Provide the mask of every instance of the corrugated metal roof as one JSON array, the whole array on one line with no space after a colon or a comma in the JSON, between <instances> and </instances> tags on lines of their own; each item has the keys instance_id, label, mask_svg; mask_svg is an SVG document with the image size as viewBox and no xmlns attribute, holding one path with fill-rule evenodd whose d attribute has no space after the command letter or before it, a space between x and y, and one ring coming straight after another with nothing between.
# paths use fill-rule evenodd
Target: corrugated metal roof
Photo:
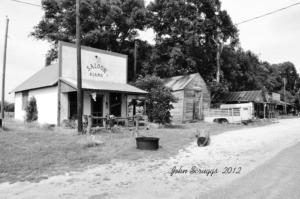
<instances>
[{"instance_id":1,"label":"corrugated metal roof","mask_svg":"<svg viewBox=\"0 0 300 199\"><path fill-rule=\"evenodd\" d=\"M230 92L225 94L221 94L214 97L213 102L224 102L222 103L229 102L261 102L259 103L265 102L262 91L260 90L257 90L253 91L246 91L234 92Z\"/></svg>"},{"instance_id":2,"label":"corrugated metal roof","mask_svg":"<svg viewBox=\"0 0 300 199\"><path fill-rule=\"evenodd\" d=\"M28 90L52 86L56 84L58 80L58 64L54 64L43 68L28 79L12 91L13 92L18 92ZM135 87L128 84L117 83L107 82L102 82L90 80L82 80L82 88L87 89L91 89L108 91L112 91L125 92L130 93L143 94L147 93L147 92ZM77 87L77 82L75 79L69 78L65 78L65 77L61 79L66 83L75 88Z\"/></svg>"},{"instance_id":3,"label":"corrugated metal roof","mask_svg":"<svg viewBox=\"0 0 300 199\"><path fill-rule=\"evenodd\" d=\"M187 84L197 75L199 75L198 73L194 73L194 74L187 75L175 76L174 77L166 78L162 79L165 86L170 88L173 91L181 90L184 89Z\"/></svg>"},{"instance_id":4,"label":"corrugated metal roof","mask_svg":"<svg viewBox=\"0 0 300 199\"><path fill-rule=\"evenodd\" d=\"M138 94L146 94L147 92L145 91L128 84L111 82L99 81L89 80L83 79L82 82L82 88L85 89L97 90L108 91L113 91L129 93ZM76 79L63 77L61 80L67 84L75 88L77 87L77 83Z\"/></svg>"},{"instance_id":5,"label":"corrugated metal roof","mask_svg":"<svg viewBox=\"0 0 300 199\"><path fill-rule=\"evenodd\" d=\"M57 83L58 77L58 64L54 64L43 68L36 73L12 91L13 92L19 92L21 91L34 89L46 87L55 85Z\"/></svg>"}]
</instances>

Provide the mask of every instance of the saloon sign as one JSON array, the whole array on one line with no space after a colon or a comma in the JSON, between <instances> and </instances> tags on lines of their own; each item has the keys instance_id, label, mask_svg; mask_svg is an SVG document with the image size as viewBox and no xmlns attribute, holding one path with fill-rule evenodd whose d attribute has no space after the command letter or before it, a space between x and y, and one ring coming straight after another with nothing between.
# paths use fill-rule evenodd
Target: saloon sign
<instances>
[{"instance_id":1,"label":"saloon sign","mask_svg":"<svg viewBox=\"0 0 300 199\"><path fill-rule=\"evenodd\" d=\"M88 75L91 77L98 77L102 78L106 76L107 76L107 70L103 65L101 61L101 58L96 55L95 54L95 58L92 63L91 63L86 66L87 72L88 70Z\"/></svg>"},{"instance_id":2,"label":"saloon sign","mask_svg":"<svg viewBox=\"0 0 300 199\"><path fill-rule=\"evenodd\" d=\"M102 81L120 83L127 83L127 55L112 52L99 49L92 48L84 46L81 46L81 53L82 79L98 81ZM61 67L61 76L75 79L77 78L76 45L65 42L60 42L59 63Z\"/></svg>"}]
</instances>

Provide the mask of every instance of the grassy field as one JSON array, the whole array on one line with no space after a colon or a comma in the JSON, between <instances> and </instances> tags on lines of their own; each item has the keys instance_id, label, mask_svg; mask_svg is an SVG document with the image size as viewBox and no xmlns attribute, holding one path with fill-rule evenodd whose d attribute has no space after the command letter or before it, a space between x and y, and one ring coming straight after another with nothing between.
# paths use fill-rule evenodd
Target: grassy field
<instances>
[{"instance_id":1,"label":"grassy field","mask_svg":"<svg viewBox=\"0 0 300 199\"><path fill-rule=\"evenodd\" d=\"M202 122L184 124L156 129L144 130L139 130L139 135L152 136L156 136L160 138L160 149L156 151L142 151L136 149L135 137L132 132L127 129L123 129L118 133L109 133L105 131L99 132L92 137L85 135L78 135L75 130L56 128L40 127L36 125L25 125L22 123L18 123L12 120L4 121L5 130L0 131L0 182L33 181L39 181L51 176L84 169L101 164L107 163L112 160L136 160L142 158L158 159L167 158L178 153L178 151L186 146L192 141L196 141L195 137L196 129L209 129L211 135L219 134L225 131L241 128L259 126L269 124L272 122L256 122L252 123L247 126L241 125L232 125L210 124ZM93 146L94 140L99 140L104 143L97 146Z\"/></svg>"}]
</instances>

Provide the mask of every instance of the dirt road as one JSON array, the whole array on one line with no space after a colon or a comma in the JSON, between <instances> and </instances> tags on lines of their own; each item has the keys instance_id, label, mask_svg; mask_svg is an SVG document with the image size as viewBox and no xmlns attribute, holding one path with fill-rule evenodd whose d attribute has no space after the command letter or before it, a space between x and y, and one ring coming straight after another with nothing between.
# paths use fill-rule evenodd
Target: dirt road
<instances>
[{"instance_id":1,"label":"dirt road","mask_svg":"<svg viewBox=\"0 0 300 199\"><path fill-rule=\"evenodd\" d=\"M189 147L179 150L177 155L171 158L158 160L154 161L148 158L136 161L113 161L109 164L101 165L95 168L91 168L82 172L76 172L50 178L37 183L21 182L12 184L4 183L0 184L0 198L81 198L87 198L91 199L104 198L120 198L124 199L145 198L203 198L202 195L213 190L218 190L222 187L230 193L233 192L230 188L226 188L226 185L237 182L237 187L239 184L238 180L245 180L241 183L248 184L246 176L252 176L250 172L256 172L255 168L265 163L285 149L295 145L300 141L300 118L282 120L275 124L267 126L254 128L231 131L218 135L212 136L212 141L209 147L201 148L197 147L196 142L191 143ZM278 172L267 171L268 166L265 166L266 175L259 175L261 181L270 179L270 183L266 183L266 187L262 186L265 190L274 188L275 190L271 193L276 195L276 181L288 171L287 169L277 170ZM297 180L292 175L281 182L284 186ZM244 197L247 189L239 193ZM291 156L286 156L287 160L281 160L286 163ZM255 184L256 180L248 182ZM255 198L255 192L250 193ZM253 191L257 189L253 185ZM265 195L256 195L259 197ZM219 196L223 196L220 192Z\"/></svg>"},{"instance_id":2,"label":"dirt road","mask_svg":"<svg viewBox=\"0 0 300 199\"><path fill-rule=\"evenodd\" d=\"M239 198L248 199L299 199L300 197L300 143L296 144L296 145L284 150L277 155L273 158L262 165L258 167L245 176L227 185L217 189L213 190L208 193L203 195L199 195L199 198L208 199L241 199Z\"/></svg>"}]
</instances>

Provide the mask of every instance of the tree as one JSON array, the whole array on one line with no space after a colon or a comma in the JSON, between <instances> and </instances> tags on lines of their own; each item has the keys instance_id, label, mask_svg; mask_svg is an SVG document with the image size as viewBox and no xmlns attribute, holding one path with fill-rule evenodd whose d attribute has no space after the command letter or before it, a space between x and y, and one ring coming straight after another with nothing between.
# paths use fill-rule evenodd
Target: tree
<instances>
[{"instance_id":1,"label":"tree","mask_svg":"<svg viewBox=\"0 0 300 199\"><path fill-rule=\"evenodd\" d=\"M138 35L137 30L143 30L149 21L148 13L143 1L139 0L82 0L81 11L80 9L82 29L82 45L86 45L92 47L127 54L129 57L129 71L132 71L133 61L133 55L134 41ZM75 36L76 30L75 25L75 1L67 0L54 1L52 0L42 0L42 6L45 12L45 13L42 19L34 29L31 35L38 39L49 41L52 45L52 46L47 55L46 61L47 65L57 58L57 47L58 41L75 42Z\"/></svg>"},{"instance_id":2,"label":"tree","mask_svg":"<svg viewBox=\"0 0 300 199\"><path fill-rule=\"evenodd\" d=\"M147 107L146 109L148 117L151 122L156 121L160 123L169 123L171 120L170 110L174 108L173 107L172 103L176 102L176 98L174 97L169 89L165 87L162 81L159 77L148 75L144 77L140 76L133 84L138 87L148 92L146 96L146 103Z\"/></svg>"},{"instance_id":3,"label":"tree","mask_svg":"<svg viewBox=\"0 0 300 199\"><path fill-rule=\"evenodd\" d=\"M38 118L38 113L36 101L35 97L31 97L28 104L25 108L26 113L25 120L26 118L26 122L32 122L37 120Z\"/></svg>"},{"instance_id":4,"label":"tree","mask_svg":"<svg viewBox=\"0 0 300 199\"><path fill-rule=\"evenodd\" d=\"M224 76L222 76L223 84L228 86L228 90L232 91L255 90L265 90L269 92L274 92L279 93L283 96L284 93L286 93L286 97L288 102L293 103L299 101L299 95L300 81L299 76L293 63L289 62L285 62L277 64L271 64L267 62L260 60L257 55L250 51L245 51L241 48L235 49L225 45L221 59L222 67ZM286 92L284 92L284 86L283 81L284 77L287 81ZM212 93L221 91L212 90Z\"/></svg>"},{"instance_id":5,"label":"tree","mask_svg":"<svg viewBox=\"0 0 300 199\"><path fill-rule=\"evenodd\" d=\"M154 30L156 34L156 44L151 57L151 62L153 69L153 73L163 77L198 72L202 75L207 82L215 80L216 68L216 61L217 49L219 42L223 43L228 41L232 45L236 44L237 40L237 30L226 11L221 10L221 3L217 0L157 0L149 4L148 8L152 14L152 21L150 25Z\"/></svg>"}]
</instances>

